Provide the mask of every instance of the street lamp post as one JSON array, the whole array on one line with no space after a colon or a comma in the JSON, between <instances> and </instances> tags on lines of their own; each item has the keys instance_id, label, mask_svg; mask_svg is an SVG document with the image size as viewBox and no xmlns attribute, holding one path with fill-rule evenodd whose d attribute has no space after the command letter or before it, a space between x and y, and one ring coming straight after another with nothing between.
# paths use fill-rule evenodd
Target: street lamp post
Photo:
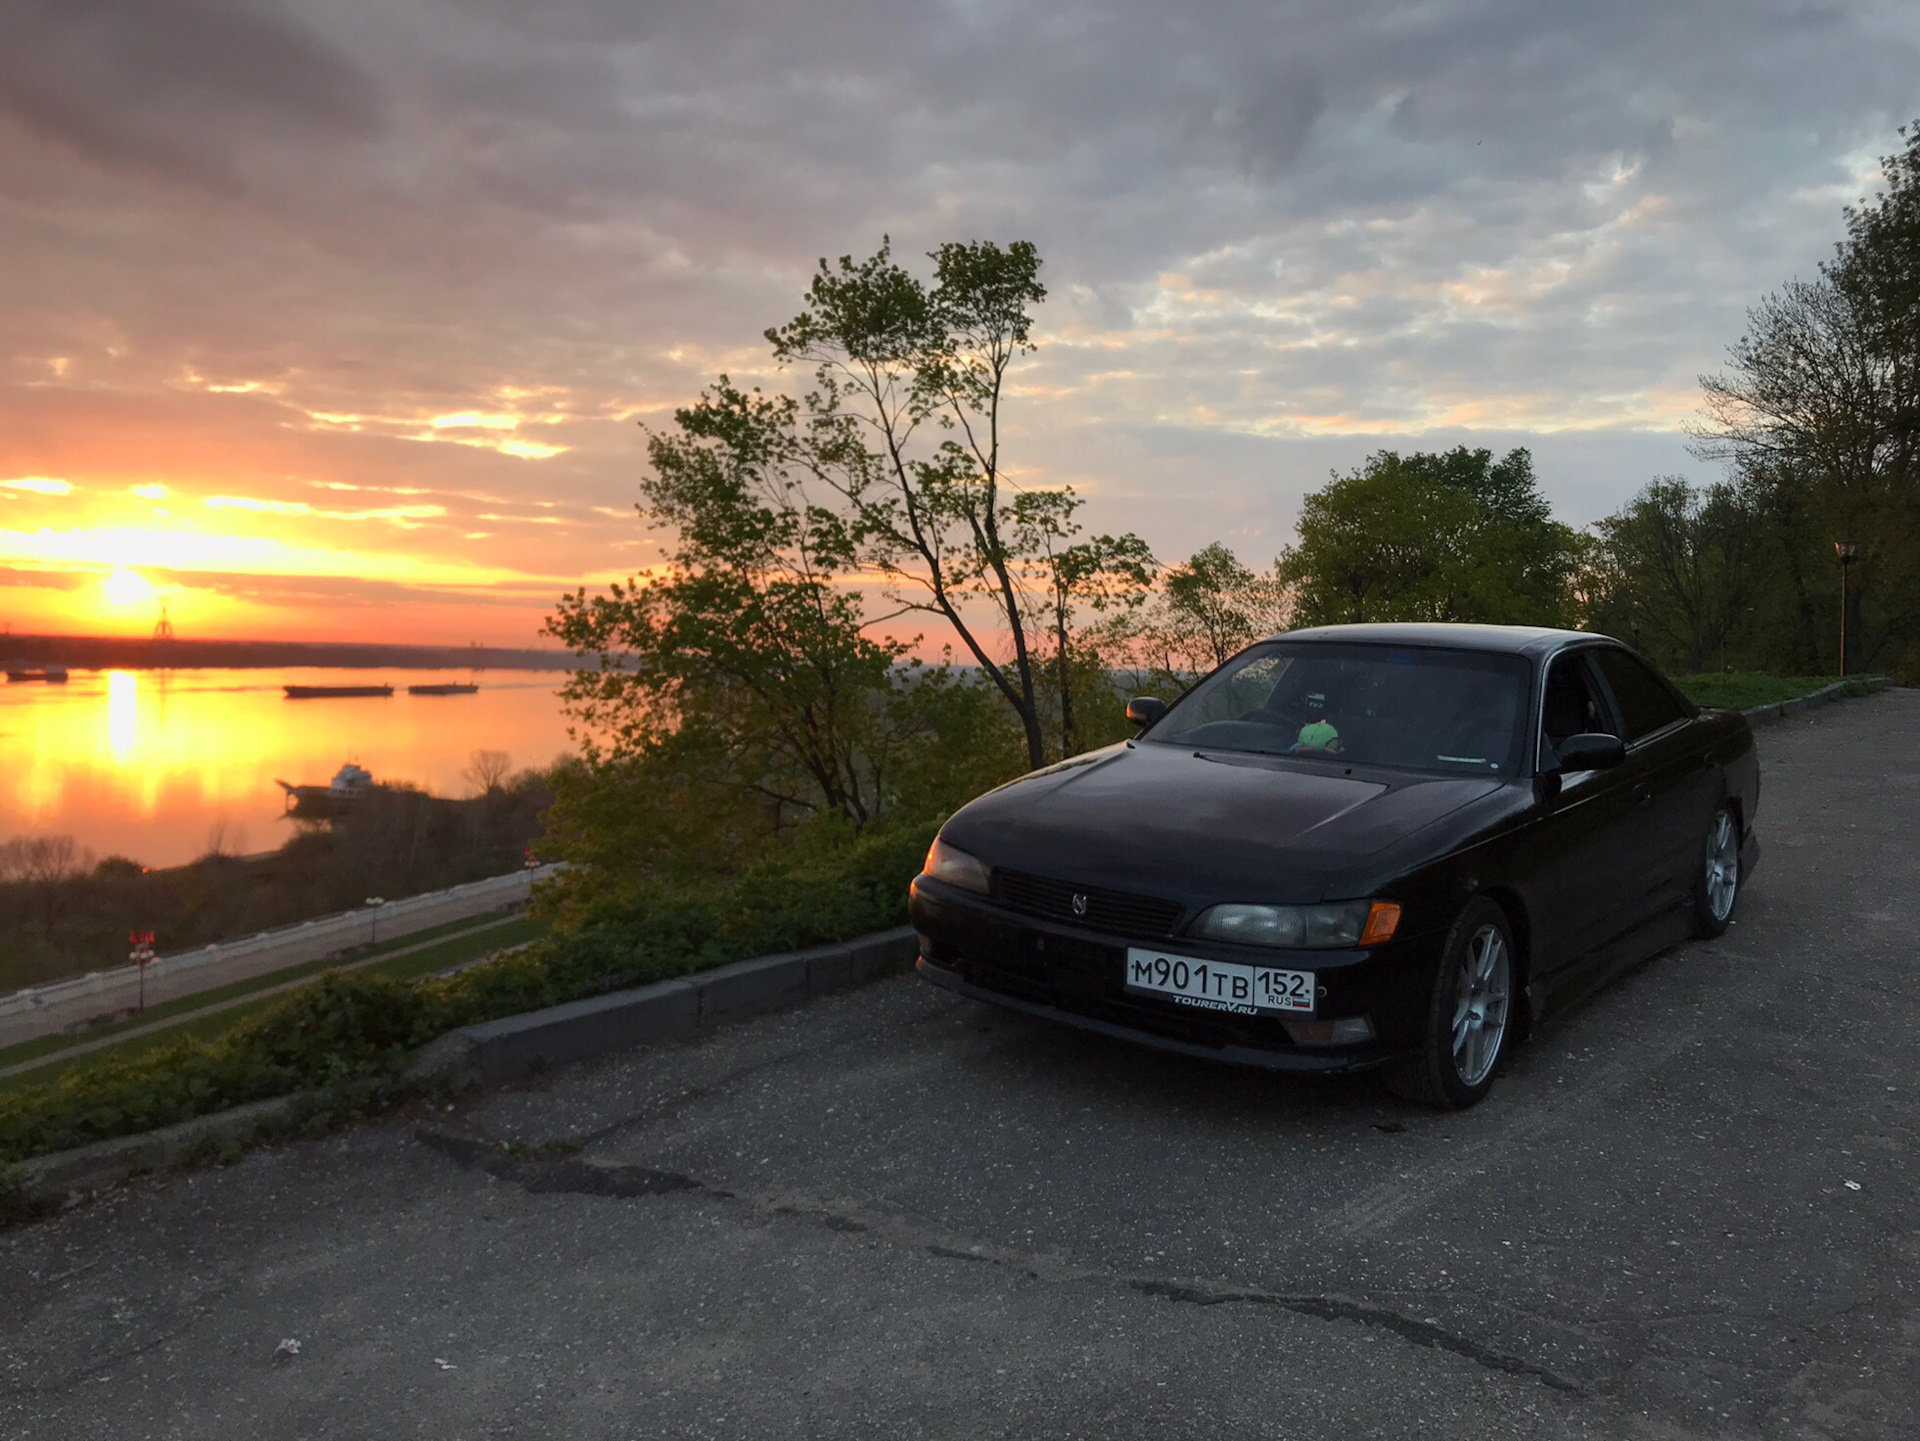
<instances>
[{"instance_id":1,"label":"street lamp post","mask_svg":"<svg viewBox=\"0 0 1920 1441\"><path fill-rule=\"evenodd\" d=\"M1847 675L1847 628L1849 589L1849 572L1859 555L1859 543L1852 540L1835 541L1835 552L1839 563L1841 575L1841 593L1839 647L1839 675L1843 680Z\"/></svg>"}]
</instances>

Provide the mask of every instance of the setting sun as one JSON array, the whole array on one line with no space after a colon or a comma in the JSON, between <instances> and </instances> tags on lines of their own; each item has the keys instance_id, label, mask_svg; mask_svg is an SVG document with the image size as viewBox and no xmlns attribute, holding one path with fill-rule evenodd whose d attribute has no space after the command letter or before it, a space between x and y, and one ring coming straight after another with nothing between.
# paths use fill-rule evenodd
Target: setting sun
<instances>
[{"instance_id":1,"label":"setting sun","mask_svg":"<svg viewBox=\"0 0 1920 1441\"><path fill-rule=\"evenodd\" d=\"M103 594L110 603L119 608L150 603L157 595L157 590L151 582L137 572L124 568L119 568L110 573L102 582L101 587Z\"/></svg>"}]
</instances>

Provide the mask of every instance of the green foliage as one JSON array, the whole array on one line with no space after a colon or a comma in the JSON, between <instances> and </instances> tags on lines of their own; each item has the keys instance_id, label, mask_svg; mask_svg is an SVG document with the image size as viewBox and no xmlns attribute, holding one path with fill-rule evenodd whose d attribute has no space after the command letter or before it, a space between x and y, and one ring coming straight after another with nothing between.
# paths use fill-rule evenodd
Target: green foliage
<instances>
[{"instance_id":1,"label":"green foliage","mask_svg":"<svg viewBox=\"0 0 1920 1441\"><path fill-rule=\"evenodd\" d=\"M543 855L573 864L542 891L541 906L564 921L604 896L621 897L733 877L774 857L806 852L860 827L847 816L821 808L799 822L741 777L707 725L695 724L661 735L644 748L579 760L556 771ZM942 816L1024 769L1020 733L1000 698L976 677L947 665L907 665L894 670L884 693L871 698L859 759L880 828L907 826Z\"/></svg>"},{"instance_id":2,"label":"green foliage","mask_svg":"<svg viewBox=\"0 0 1920 1441\"><path fill-rule=\"evenodd\" d=\"M1747 663L1808 665L1836 658L1840 618L1834 542L1855 540L1861 551L1849 577L1849 669L1882 669L1904 679L1920 678L1920 261L1920 126L1904 128L1905 150L1882 161L1887 190L1846 212L1846 236L1816 280L1788 283L1749 312L1746 333L1731 347L1727 372L1702 378L1708 421L1697 434L1699 454L1732 462L1736 481L1768 522L1771 552L1765 593L1778 603L1744 658Z\"/></svg>"},{"instance_id":3,"label":"green foliage","mask_svg":"<svg viewBox=\"0 0 1920 1441\"><path fill-rule=\"evenodd\" d=\"M820 264L799 317L766 333L777 362L811 367L811 387L801 398L743 391L723 375L650 440L640 513L675 536L664 574L563 599L547 630L597 666L574 674L564 693L584 747L582 764L559 775L546 852L576 863L555 906L562 921L607 899L729 875L830 837L934 817L1015 773L1106 738L1117 723L1099 624L1138 608L1153 580L1154 558L1137 536L1083 535L1072 491L1006 485L1000 431L1008 369L1031 348L1032 311L1045 297L1034 247L980 242L939 246L930 284L896 264L887 245L869 258ZM906 661L907 643L875 635L877 624L919 614L935 617L955 633L971 668ZM860 586L878 581L891 609L875 619Z\"/></svg>"},{"instance_id":4,"label":"green foliage","mask_svg":"<svg viewBox=\"0 0 1920 1441\"><path fill-rule=\"evenodd\" d=\"M1216 541L1160 574L1158 587L1146 604L1115 618L1106 629L1107 655L1125 670L1121 683L1127 694L1158 693L1168 700L1252 642L1286 628L1290 605L1285 585L1276 573L1256 574L1227 547Z\"/></svg>"},{"instance_id":5,"label":"green foliage","mask_svg":"<svg viewBox=\"0 0 1920 1441\"><path fill-rule=\"evenodd\" d=\"M835 582L854 564L854 533L840 517L817 503L807 489L806 446L795 430L796 402L741 393L723 378L693 406L676 412L676 430L649 438L652 473L642 487L646 515L678 536L667 575L590 596L583 590L565 598L546 628L576 653L599 658L599 669L576 672L562 693L582 727L588 763L612 760L655 774L685 775L704 793L739 791L725 813L751 802L771 830L824 812L864 827L881 811L874 753L886 748L884 697L905 646L867 636L861 595Z\"/></svg>"},{"instance_id":6,"label":"green foliage","mask_svg":"<svg viewBox=\"0 0 1920 1441\"><path fill-rule=\"evenodd\" d=\"M110 858L87 870L67 837L35 837L34 841L67 841L65 863L56 863L61 848L41 849L37 872L0 871L0 992L127 963L129 930L152 929L160 952L171 953L360 906L370 894L393 899L517 870L542 831L541 816L553 799L545 775L523 771L482 796L458 801L411 789L374 787L330 825L305 825L278 850L259 859L212 853L187 866L148 871L122 858Z\"/></svg>"},{"instance_id":7,"label":"green foliage","mask_svg":"<svg viewBox=\"0 0 1920 1441\"><path fill-rule=\"evenodd\" d=\"M890 806L903 825L915 825L943 818L974 797L1022 773L1026 768L1024 737L1017 720L992 687L974 674L945 663L905 673L889 696L891 733L903 739L891 757L886 775ZM1096 705L1083 698L1078 709L1083 737L1103 735ZM1082 662L1072 675L1084 695L1086 666Z\"/></svg>"},{"instance_id":8,"label":"green foliage","mask_svg":"<svg viewBox=\"0 0 1920 1441\"><path fill-rule=\"evenodd\" d=\"M1652 480L1626 507L1597 524L1586 577L1586 623L1595 630L1628 639L1663 666L1685 672L1701 672L1711 664L1722 664L1750 637L1754 606L1762 592L1767 538L1762 517L1738 487L1723 482L1698 490L1677 476Z\"/></svg>"},{"instance_id":9,"label":"green foliage","mask_svg":"<svg viewBox=\"0 0 1920 1441\"><path fill-rule=\"evenodd\" d=\"M574 715L584 723L589 751L631 760L670 751L689 772L696 757L705 759L698 772L712 782L744 789L763 802L774 825L828 811L861 827L879 811L871 753L887 739L875 729L886 713L880 705L903 647L864 636L859 597L812 578L769 578L716 567L691 570L590 598L583 593L566 599L548 629L572 648L610 657L600 670L576 672L563 692Z\"/></svg>"},{"instance_id":10,"label":"green foliage","mask_svg":"<svg viewBox=\"0 0 1920 1441\"><path fill-rule=\"evenodd\" d=\"M0 1093L0 1166L48 1152L162 1126L270 1096L377 1084L389 1089L410 1050L448 1029L758 955L845 939L902 922L906 892L937 826L930 823L876 834L809 854L792 854L758 864L729 881L608 897L576 916L572 930L446 977L402 981L365 973L330 973L211 1040L189 1039L135 1054L83 1059L46 1084Z\"/></svg>"},{"instance_id":11,"label":"green foliage","mask_svg":"<svg viewBox=\"0 0 1920 1441\"><path fill-rule=\"evenodd\" d=\"M934 281L927 286L894 262L887 244L866 260L821 261L800 316L766 333L777 362L811 367L813 384L796 412L806 467L835 498L830 508L853 537L862 569L883 579L887 598L900 612L933 615L957 636L962 650L1012 710L1023 734L1029 767L1050 757L1049 709L1057 718L1060 743L1074 747L1071 614L1124 604L1143 589L1153 564L1145 545L1132 535L1077 542L1076 501L1067 490L1015 489L1006 482L1002 424L1010 368L1032 349L1032 312L1045 298L1038 253L1029 243L948 243L933 251ZM1004 634L1010 655L994 639Z\"/></svg>"},{"instance_id":12,"label":"green foliage","mask_svg":"<svg viewBox=\"0 0 1920 1441\"><path fill-rule=\"evenodd\" d=\"M1671 676L1675 683L1687 697L1698 705L1723 708L1746 709L1798 698L1835 683L1836 678L1829 676L1782 676L1751 672L1720 672Z\"/></svg>"},{"instance_id":13,"label":"green foliage","mask_svg":"<svg viewBox=\"0 0 1920 1441\"><path fill-rule=\"evenodd\" d=\"M1437 621L1551 625L1563 623L1570 607L1569 585L1579 554L1579 539L1571 529L1554 520L1536 485L1528 452L1517 448L1496 462L1490 451L1459 448L1442 454L1379 452L1365 464L1306 498L1298 524L1298 542L1279 559L1278 577L1292 592L1296 625L1378 621Z\"/></svg>"},{"instance_id":14,"label":"green foliage","mask_svg":"<svg viewBox=\"0 0 1920 1441\"><path fill-rule=\"evenodd\" d=\"M74 1066L46 1086L0 1093L0 1164L120 1135L156 1128L247 1102L388 1072L431 1031L427 999L418 987L377 977L333 975L295 992L270 1011L211 1042L188 1040L128 1057L114 1057Z\"/></svg>"},{"instance_id":15,"label":"green foliage","mask_svg":"<svg viewBox=\"0 0 1920 1441\"><path fill-rule=\"evenodd\" d=\"M1022 571L1040 579L1023 594L1023 608L1036 638L1035 651L1051 647L1052 684L1039 695L1049 737L1057 737L1061 759L1088 748L1088 736L1103 729L1101 715L1089 711L1084 702L1092 672L1105 673L1109 659L1102 642L1117 627L1125 627L1146 601L1158 565L1140 537L1102 535L1086 540L1074 540L1081 530L1074 517L1082 502L1069 490L1030 490L1017 495L1009 508L1015 554L1028 559ZM1110 700L1111 684L1095 688Z\"/></svg>"}]
</instances>

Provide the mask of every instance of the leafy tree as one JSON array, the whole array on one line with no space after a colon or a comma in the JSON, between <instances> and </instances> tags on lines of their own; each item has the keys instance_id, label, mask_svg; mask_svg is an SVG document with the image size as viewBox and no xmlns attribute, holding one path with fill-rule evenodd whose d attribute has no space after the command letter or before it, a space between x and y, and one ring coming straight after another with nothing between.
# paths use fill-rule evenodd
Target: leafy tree
<instances>
[{"instance_id":1,"label":"leafy tree","mask_svg":"<svg viewBox=\"0 0 1920 1441\"><path fill-rule=\"evenodd\" d=\"M1254 641L1286 627L1289 605L1285 587L1274 573L1257 574L1223 544L1215 541L1163 572L1151 601L1134 613L1118 617L1108 632L1114 655L1129 661L1136 672L1128 687L1132 691L1181 690Z\"/></svg>"},{"instance_id":2,"label":"leafy tree","mask_svg":"<svg viewBox=\"0 0 1920 1441\"><path fill-rule=\"evenodd\" d=\"M1086 748L1083 728L1076 714L1076 694L1086 690L1094 672L1104 678L1107 667L1100 643L1111 627L1140 610L1153 581L1157 563L1143 540L1131 534L1075 540L1081 529L1073 518L1081 503L1070 489L1026 491L1015 497L1009 508L1015 555L1021 557L1027 628L1052 646L1052 686L1049 696L1063 757ZM1083 625L1078 618L1089 610L1099 619ZM1114 693L1109 683L1097 687L1110 702Z\"/></svg>"},{"instance_id":3,"label":"leafy tree","mask_svg":"<svg viewBox=\"0 0 1920 1441\"><path fill-rule=\"evenodd\" d=\"M813 475L827 487L861 565L882 576L889 597L902 611L938 616L1017 716L1031 766L1045 764L1047 694L1041 671L1049 634L1056 655L1053 704L1071 710L1058 678L1071 668L1060 645L1062 602L1098 604L1149 559L1137 537L1119 537L1102 553L1065 547L1073 507L1063 492L1024 491L1009 483L1003 451L1003 411L1010 368L1032 349L1032 311L1044 298L1038 253L1030 243L955 242L933 250L934 282L925 284L893 261L888 244L867 260L820 264L799 317L766 333L778 362L812 366L813 381L792 434Z\"/></svg>"},{"instance_id":4,"label":"leafy tree","mask_svg":"<svg viewBox=\"0 0 1920 1441\"><path fill-rule=\"evenodd\" d=\"M1627 506L1597 524L1593 563L1597 574L1589 619L1594 628L1628 637L1662 663L1692 674L1726 663L1729 647L1750 617L1762 577L1763 523L1746 496L1734 485L1723 482L1698 490L1680 477L1660 477L1649 483Z\"/></svg>"},{"instance_id":5,"label":"leafy tree","mask_svg":"<svg viewBox=\"0 0 1920 1441\"><path fill-rule=\"evenodd\" d=\"M1907 127L1907 149L1882 161L1887 190L1846 212L1846 235L1815 279L1791 282L1749 311L1746 333L1730 350L1725 373L1702 377L1707 419L1696 431L1697 453L1731 462L1739 483L1771 498L1776 515L1796 514L1806 525L1782 550L1806 583L1817 569L1836 582L1831 544L1842 539L1858 541L1862 555L1851 576L1850 644L1867 661L1911 673L1920 663L1920 259L1920 127ZM1831 637L1838 628L1833 586L1806 586L1803 651L1814 625Z\"/></svg>"},{"instance_id":6,"label":"leafy tree","mask_svg":"<svg viewBox=\"0 0 1920 1441\"><path fill-rule=\"evenodd\" d=\"M811 502L794 424L795 402L742 393L723 380L676 415L676 430L650 437L651 475L642 483L646 514L678 533L668 573L590 596L584 589L564 598L547 628L573 650L600 658L599 668L576 672L563 689L590 764L608 758L628 767L648 755L756 802L772 828L816 814L833 814L858 830L880 810L886 745L875 731L903 644L869 637L860 595L835 582L853 564L854 538L846 524Z\"/></svg>"},{"instance_id":7,"label":"leafy tree","mask_svg":"<svg viewBox=\"0 0 1920 1441\"><path fill-rule=\"evenodd\" d=\"M1451 621L1556 624L1564 620L1580 542L1572 530L1555 520L1537 488L1528 451L1515 449L1496 462L1490 450L1459 447L1443 454L1379 452L1363 465L1306 498L1297 527L1298 541L1281 556L1276 575L1292 592L1295 623L1308 625L1368 621Z\"/></svg>"}]
</instances>

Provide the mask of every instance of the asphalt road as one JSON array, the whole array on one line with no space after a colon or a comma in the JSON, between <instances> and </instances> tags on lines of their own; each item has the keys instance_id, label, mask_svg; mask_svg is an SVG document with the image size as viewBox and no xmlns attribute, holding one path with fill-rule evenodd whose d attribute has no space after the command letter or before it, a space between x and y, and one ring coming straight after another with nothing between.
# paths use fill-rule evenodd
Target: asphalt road
<instances>
[{"instance_id":1,"label":"asphalt road","mask_svg":"<svg viewBox=\"0 0 1920 1441\"><path fill-rule=\"evenodd\" d=\"M1409 1109L1361 1082L1307 1083L1177 1060L988 1011L905 977L687 1045L634 1054L464 1107L273 1150L0 1235L0 1435L43 1437L1346 1437L1911 1438L1920 1434L1920 1238L1915 1095L1920 1088L1920 693L1893 692L1762 732L1764 861L1728 937L1661 955L1524 1050L1487 1105L1457 1117Z\"/></svg>"}]
</instances>

